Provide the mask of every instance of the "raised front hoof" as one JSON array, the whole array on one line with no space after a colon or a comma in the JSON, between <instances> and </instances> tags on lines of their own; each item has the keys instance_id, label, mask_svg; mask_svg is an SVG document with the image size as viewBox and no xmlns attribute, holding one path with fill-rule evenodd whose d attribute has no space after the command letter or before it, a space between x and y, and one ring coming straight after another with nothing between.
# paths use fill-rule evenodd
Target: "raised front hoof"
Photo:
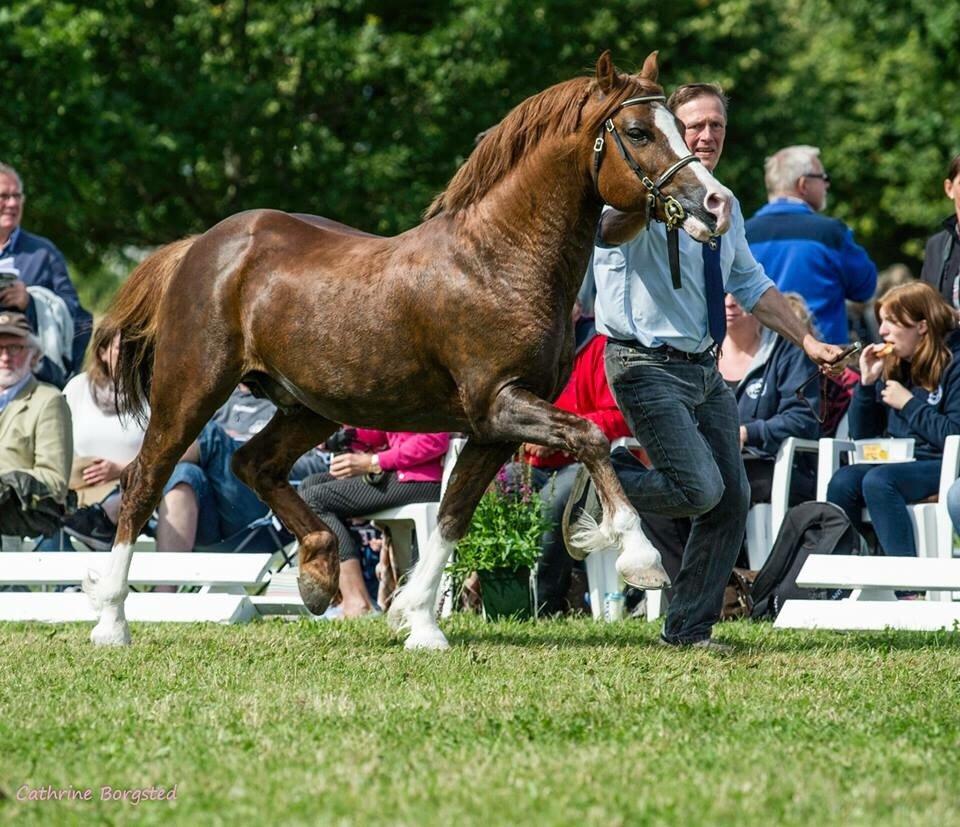
<instances>
[{"instance_id":1,"label":"raised front hoof","mask_svg":"<svg viewBox=\"0 0 960 827\"><path fill-rule=\"evenodd\" d=\"M652 565L639 565L622 553L616 561L616 569L618 573L628 585L644 590L657 590L669 588L671 584L670 578L660 563Z\"/></svg>"},{"instance_id":2,"label":"raised front hoof","mask_svg":"<svg viewBox=\"0 0 960 827\"><path fill-rule=\"evenodd\" d=\"M300 569L298 579L299 592L305 606L313 615L322 615L328 608L338 589L338 566L334 566L332 576L324 570L318 575L315 570L317 561L313 561Z\"/></svg>"},{"instance_id":3,"label":"raised front hoof","mask_svg":"<svg viewBox=\"0 0 960 827\"><path fill-rule=\"evenodd\" d=\"M404 644L405 650L426 650L441 651L450 649L450 645L447 639L443 633L438 627L434 626L433 628L425 628L413 630L407 638Z\"/></svg>"},{"instance_id":4,"label":"raised front hoof","mask_svg":"<svg viewBox=\"0 0 960 827\"><path fill-rule=\"evenodd\" d=\"M125 646L131 644L131 637L128 623L124 621L117 621L109 622L101 619L91 632L90 639L95 646Z\"/></svg>"}]
</instances>

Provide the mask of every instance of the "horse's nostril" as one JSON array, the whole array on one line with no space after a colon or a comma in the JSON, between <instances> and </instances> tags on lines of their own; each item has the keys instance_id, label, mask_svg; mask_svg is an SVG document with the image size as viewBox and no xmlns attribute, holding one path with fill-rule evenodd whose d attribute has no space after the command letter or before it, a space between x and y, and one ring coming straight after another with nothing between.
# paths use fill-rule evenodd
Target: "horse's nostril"
<instances>
[{"instance_id":1,"label":"horse's nostril","mask_svg":"<svg viewBox=\"0 0 960 827\"><path fill-rule=\"evenodd\" d=\"M714 192L709 192L704 202L705 208L712 214L719 217L720 214L725 210L727 203L726 199L718 193Z\"/></svg>"}]
</instances>

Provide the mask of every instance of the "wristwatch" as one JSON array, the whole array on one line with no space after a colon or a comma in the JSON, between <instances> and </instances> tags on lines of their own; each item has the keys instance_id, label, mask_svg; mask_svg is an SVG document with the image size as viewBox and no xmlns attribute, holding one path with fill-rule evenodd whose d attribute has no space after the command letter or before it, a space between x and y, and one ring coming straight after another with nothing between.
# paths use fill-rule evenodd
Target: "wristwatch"
<instances>
[{"instance_id":1,"label":"wristwatch","mask_svg":"<svg viewBox=\"0 0 960 827\"><path fill-rule=\"evenodd\" d=\"M371 473L378 474L382 472L380 464L379 455L377 454L372 454L370 462L372 467L370 469Z\"/></svg>"}]
</instances>

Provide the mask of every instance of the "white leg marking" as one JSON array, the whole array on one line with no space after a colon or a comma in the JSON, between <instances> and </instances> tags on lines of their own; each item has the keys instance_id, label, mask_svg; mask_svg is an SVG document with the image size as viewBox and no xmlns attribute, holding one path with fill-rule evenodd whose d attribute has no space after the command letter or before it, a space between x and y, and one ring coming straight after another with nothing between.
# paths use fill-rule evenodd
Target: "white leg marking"
<instances>
[{"instance_id":1,"label":"white leg marking","mask_svg":"<svg viewBox=\"0 0 960 827\"><path fill-rule=\"evenodd\" d=\"M132 554L132 546L128 544L120 544L113 547L110 559L108 573L103 576L93 571L89 571L83 583L83 589L98 615L98 622L91 633L91 641L96 645L128 645L131 641L129 626L125 617L124 604L128 590L127 578Z\"/></svg>"},{"instance_id":2,"label":"white leg marking","mask_svg":"<svg viewBox=\"0 0 960 827\"><path fill-rule=\"evenodd\" d=\"M448 649L449 645L436 620L436 605L437 593L445 566L455 543L443 540L438 528L431 536L421 553L421 557L407 581L395 595L388 613L388 622L394 630L409 629L409 634L405 643L406 649Z\"/></svg>"},{"instance_id":3,"label":"white leg marking","mask_svg":"<svg viewBox=\"0 0 960 827\"><path fill-rule=\"evenodd\" d=\"M660 554L643 532L640 519L632 509L622 508L617 511L613 521L615 527L621 534L621 552L616 561L616 570L627 583L641 589L658 589L670 587L669 577L663 568Z\"/></svg>"}]
</instances>

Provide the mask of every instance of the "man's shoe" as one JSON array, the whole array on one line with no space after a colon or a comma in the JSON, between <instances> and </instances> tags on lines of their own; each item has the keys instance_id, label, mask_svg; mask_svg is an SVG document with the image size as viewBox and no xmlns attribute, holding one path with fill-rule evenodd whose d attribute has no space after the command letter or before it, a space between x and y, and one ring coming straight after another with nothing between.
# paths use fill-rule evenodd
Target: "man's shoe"
<instances>
[{"instance_id":1,"label":"man's shoe","mask_svg":"<svg viewBox=\"0 0 960 827\"><path fill-rule=\"evenodd\" d=\"M78 510L64 522L64 531L70 536L78 540L93 550L108 550L112 548L116 532L116 527L110 520L101 506L96 504Z\"/></svg>"},{"instance_id":2,"label":"man's shoe","mask_svg":"<svg viewBox=\"0 0 960 827\"><path fill-rule=\"evenodd\" d=\"M722 655L726 656L734 654L735 648L727 644L720 643L709 638L696 641L692 643L673 643L660 637L659 644L666 647L681 649L693 649L707 651L717 655Z\"/></svg>"},{"instance_id":3,"label":"man's shoe","mask_svg":"<svg viewBox=\"0 0 960 827\"><path fill-rule=\"evenodd\" d=\"M575 560L584 560L592 549L588 548L577 542L582 529L578 522L586 515L588 524L591 518L594 524L599 524L602 518L602 507L594 485L586 467L581 465L575 477L569 497L565 506L561 523L563 540L568 553Z\"/></svg>"}]
</instances>

